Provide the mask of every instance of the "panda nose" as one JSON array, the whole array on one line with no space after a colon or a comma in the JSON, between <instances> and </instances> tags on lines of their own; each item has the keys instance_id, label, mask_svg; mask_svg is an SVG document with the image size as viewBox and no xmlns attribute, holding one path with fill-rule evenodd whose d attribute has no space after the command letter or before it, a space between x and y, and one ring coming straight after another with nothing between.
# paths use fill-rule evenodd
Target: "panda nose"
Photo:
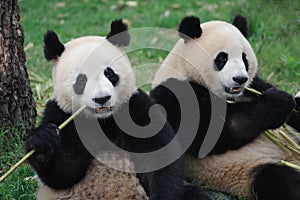
<instances>
[{"instance_id":1,"label":"panda nose","mask_svg":"<svg viewBox=\"0 0 300 200\"><path fill-rule=\"evenodd\" d=\"M233 77L233 80L237 83L242 84L246 82L247 82L248 78L243 76L236 76L238 77Z\"/></svg>"},{"instance_id":2,"label":"panda nose","mask_svg":"<svg viewBox=\"0 0 300 200\"><path fill-rule=\"evenodd\" d=\"M93 98L92 100L97 103L100 104L105 104L109 99L110 101L111 97L109 94L108 96L106 96L98 98Z\"/></svg>"}]
</instances>

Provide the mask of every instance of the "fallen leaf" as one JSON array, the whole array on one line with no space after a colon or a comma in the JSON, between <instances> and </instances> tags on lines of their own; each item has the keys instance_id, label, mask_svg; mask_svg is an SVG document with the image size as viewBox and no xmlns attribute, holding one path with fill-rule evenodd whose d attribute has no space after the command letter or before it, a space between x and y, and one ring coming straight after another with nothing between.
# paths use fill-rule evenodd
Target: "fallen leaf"
<instances>
[{"instance_id":1,"label":"fallen leaf","mask_svg":"<svg viewBox=\"0 0 300 200\"><path fill-rule=\"evenodd\" d=\"M176 9L178 9L182 7L178 4L173 4L172 3L171 8Z\"/></svg>"},{"instance_id":2,"label":"fallen leaf","mask_svg":"<svg viewBox=\"0 0 300 200\"><path fill-rule=\"evenodd\" d=\"M30 42L24 47L24 51L26 51L33 47L35 45L31 42Z\"/></svg>"},{"instance_id":3,"label":"fallen leaf","mask_svg":"<svg viewBox=\"0 0 300 200\"><path fill-rule=\"evenodd\" d=\"M155 44L158 40L157 36L156 38L155 36L151 41L152 44Z\"/></svg>"},{"instance_id":4,"label":"fallen leaf","mask_svg":"<svg viewBox=\"0 0 300 200\"><path fill-rule=\"evenodd\" d=\"M170 11L168 10L167 9L164 13L164 17L168 17L170 15Z\"/></svg>"},{"instance_id":5,"label":"fallen leaf","mask_svg":"<svg viewBox=\"0 0 300 200\"><path fill-rule=\"evenodd\" d=\"M64 2L57 2L54 7L55 9L65 7L66 3Z\"/></svg>"},{"instance_id":6,"label":"fallen leaf","mask_svg":"<svg viewBox=\"0 0 300 200\"><path fill-rule=\"evenodd\" d=\"M138 6L138 2L136 1L126 1L125 5L129 7L130 7L134 8Z\"/></svg>"}]
</instances>

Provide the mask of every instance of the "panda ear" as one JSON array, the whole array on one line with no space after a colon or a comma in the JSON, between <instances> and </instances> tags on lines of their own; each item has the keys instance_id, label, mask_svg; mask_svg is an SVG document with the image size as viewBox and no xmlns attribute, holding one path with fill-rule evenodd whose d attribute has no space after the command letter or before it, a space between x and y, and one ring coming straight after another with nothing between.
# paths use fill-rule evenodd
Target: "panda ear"
<instances>
[{"instance_id":1,"label":"panda ear","mask_svg":"<svg viewBox=\"0 0 300 200\"><path fill-rule=\"evenodd\" d=\"M201 36L202 32L202 30L200 26L200 19L197 17L191 16L187 16L183 18L179 26L178 30L179 32L179 36L185 40L185 42L186 42L192 39L198 38Z\"/></svg>"},{"instance_id":2,"label":"panda ear","mask_svg":"<svg viewBox=\"0 0 300 200\"><path fill-rule=\"evenodd\" d=\"M44 35L44 54L45 58L49 61L55 59L56 59L64 52L65 48L64 46L60 41L57 35L54 31L50 30L48 30Z\"/></svg>"},{"instance_id":3,"label":"panda ear","mask_svg":"<svg viewBox=\"0 0 300 200\"><path fill-rule=\"evenodd\" d=\"M248 38L248 24L246 18L240 15L237 15L234 19L232 24L239 29L242 34L243 34L245 38Z\"/></svg>"},{"instance_id":4,"label":"panda ear","mask_svg":"<svg viewBox=\"0 0 300 200\"><path fill-rule=\"evenodd\" d=\"M123 23L124 22L120 19L116 20L114 20L111 24L111 29L107 36L106 35L106 39L114 45L121 46L128 46L130 42L130 36L128 32L127 24Z\"/></svg>"}]
</instances>

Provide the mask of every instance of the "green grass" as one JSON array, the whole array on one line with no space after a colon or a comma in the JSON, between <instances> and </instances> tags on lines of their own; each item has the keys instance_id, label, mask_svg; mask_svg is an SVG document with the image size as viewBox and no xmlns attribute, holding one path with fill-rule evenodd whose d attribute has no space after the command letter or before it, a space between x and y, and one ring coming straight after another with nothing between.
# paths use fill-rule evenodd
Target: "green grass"
<instances>
[{"instance_id":1,"label":"green grass","mask_svg":"<svg viewBox=\"0 0 300 200\"><path fill-rule=\"evenodd\" d=\"M250 27L250 41L257 55L260 64L259 73L261 77L273 83L280 88L294 94L300 89L300 53L299 49L300 43L300 18L299 11L300 1L263 1L255 0L225 1L213 0L201 1L197 0L177 1L138 1L137 7L126 6L123 1L93 0L67 0L63 1L51 0L18 0L21 11L21 21L25 34L25 51L27 58L27 65L35 98L38 103L39 116L45 102L51 95L51 64L45 61L43 54L43 44L42 37L44 32L49 29L55 30L63 42L84 35L106 35L111 21L117 18L123 18L128 22L130 29L145 27L156 27L167 28L175 30L181 19L189 13L200 17L202 22L214 19L219 19L227 21L231 21L236 14L242 14L247 17ZM157 68L167 54L165 50L149 49L130 51L129 57L136 70L138 85L147 90ZM18 170L0 185L0 199L33 199L36 184L34 180L23 181L34 174L26 164ZM12 138L5 140L3 134L10 134L2 129L0 143L1 149L0 156L0 166L1 174L22 157L22 130L15 130L20 137ZM158 39L162 37L170 39L170 42L164 43L163 47L173 45L177 39L168 35L161 35ZM138 38L145 42L150 41L156 36L149 34L149 38ZM132 37L132 41L139 40Z\"/></svg>"},{"instance_id":2,"label":"green grass","mask_svg":"<svg viewBox=\"0 0 300 200\"><path fill-rule=\"evenodd\" d=\"M36 181L31 179L34 174L28 165L23 165L13 173L4 180L0 185L0 200L10 200L19 199L21 200L34 199L34 192L36 189L37 184ZM25 136L25 132L23 128L14 129L9 131L5 130L0 130L0 161L1 159L0 165L1 175L9 169L16 162L24 156L23 151L23 140Z\"/></svg>"}]
</instances>

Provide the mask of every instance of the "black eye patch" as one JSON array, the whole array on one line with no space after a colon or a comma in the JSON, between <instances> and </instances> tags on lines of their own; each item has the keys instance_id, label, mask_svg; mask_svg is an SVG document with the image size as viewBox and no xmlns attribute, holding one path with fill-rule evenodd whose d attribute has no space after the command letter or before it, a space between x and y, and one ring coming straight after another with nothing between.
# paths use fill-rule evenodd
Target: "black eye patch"
<instances>
[{"instance_id":1,"label":"black eye patch","mask_svg":"<svg viewBox=\"0 0 300 200\"><path fill-rule=\"evenodd\" d=\"M246 71L250 70L249 69L249 65L248 61L246 57L246 54L244 53L242 53L242 59L245 65Z\"/></svg>"},{"instance_id":2,"label":"black eye patch","mask_svg":"<svg viewBox=\"0 0 300 200\"><path fill-rule=\"evenodd\" d=\"M87 76L84 74L79 74L76 79L76 81L74 85L73 83L73 87L76 94L79 95L83 94L87 81Z\"/></svg>"},{"instance_id":3,"label":"black eye patch","mask_svg":"<svg viewBox=\"0 0 300 200\"><path fill-rule=\"evenodd\" d=\"M104 72L104 74L109 80L112 84L114 86L116 86L119 80L119 76L116 74L115 74L114 70L109 67L107 67Z\"/></svg>"},{"instance_id":4,"label":"black eye patch","mask_svg":"<svg viewBox=\"0 0 300 200\"><path fill-rule=\"evenodd\" d=\"M224 52L220 52L216 57L214 60L214 62L216 70L221 71L225 65L228 60L228 54Z\"/></svg>"}]
</instances>

